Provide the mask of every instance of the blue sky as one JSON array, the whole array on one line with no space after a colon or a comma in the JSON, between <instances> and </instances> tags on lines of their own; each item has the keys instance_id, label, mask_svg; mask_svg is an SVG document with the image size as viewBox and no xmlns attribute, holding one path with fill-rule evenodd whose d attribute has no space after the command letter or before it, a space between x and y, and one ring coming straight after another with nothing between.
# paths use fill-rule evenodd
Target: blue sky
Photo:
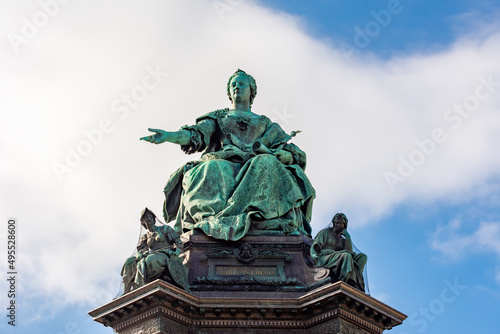
<instances>
[{"instance_id":1,"label":"blue sky","mask_svg":"<svg viewBox=\"0 0 500 334\"><path fill-rule=\"evenodd\" d=\"M0 103L1 217L19 219L19 324L14 328L0 321L1 333L112 333L110 329L93 322L86 312L113 299L119 288L121 263L133 251L139 230L137 217L144 205L161 212L163 186L170 173L193 157L186 157L176 146L148 146L138 140L150 126L172 131L211 110L227 106L224 82L237 67L253 74L260 89L253 110L280 123L286 131L302 130L295 141L308 155L307 173L317 191L312 223L314 235L326 225L333 214L342 210L349 218L349 230L357 247L368 255L368 275L372 296L408 315L408 320L388 333L497 333L500 325L497 308L500 302L500 144L500 47L500 4L495 1L244 1L116 1L56 2L31 0L20 3L1 1L0 88L3 93ZM129 108L122 99L155 72L157 86ZM29 35L23 26L46 8L45 3L52 3L50 18ZM68 162L68 155L84 146L89 133L102 133L79 159ZM57 164L67 165L65 172L55 170ZM6 230L0 232L1 245L5 244ZM8 298L1 292L0 303L5 306ZM0 247L0 258L6 258L5 247ZM223 12L216 4L227 4ZM6 273L4 260L0 267Z\"/></svg>"},{"instance_id":2,"label":"blue sky","mask_svg":"<svg viewBox=\"0 0 500 334\"><path fill-rule=\"evenodd\" d=\"M457 20L460 16L474 14L489 19L495 18L489 16L497 7L497 3L493 1L481 1L471 2L466 0L433 2L414 0L401 0L394 3L399 12L391 15L390 25L381 29L381 33L366 46L363 50L375 53L380 57L387 58L404 53L408 53L429 50L440 50L444 49L456 40L460 33L465 30L470 22ZM364 28L368 22L373 20L372 12L378 13L388 7L389 1L358 0L350 1L318 1L306 2L297 0L283 1L265 1L261 3L286 12L303 17L309 33L317 37L331 39L333 45L343 42L352 43L355 35L354 27Z\"/></svg>"}]
</instances>

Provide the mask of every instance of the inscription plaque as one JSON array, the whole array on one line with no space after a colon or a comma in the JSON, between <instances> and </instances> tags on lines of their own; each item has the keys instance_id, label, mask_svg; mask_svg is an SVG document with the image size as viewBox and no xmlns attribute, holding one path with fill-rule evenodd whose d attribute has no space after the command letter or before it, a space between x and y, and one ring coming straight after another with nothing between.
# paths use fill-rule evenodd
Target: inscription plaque
<instances>
[{"instance_id":1,"label":"inscription plaque","mask_svg":"<svg viewBox=\"0 0 500 334\"><path fill-rule=\"evenodd\" d=\"M217 265L215 273L218 276L261 276L268 277L272 276L276 277L280 276L278 272L277 267L273 266L261 266L257 267L257 266L253 267L243 266L225 266Z\"/></svg>"}]
</instances>

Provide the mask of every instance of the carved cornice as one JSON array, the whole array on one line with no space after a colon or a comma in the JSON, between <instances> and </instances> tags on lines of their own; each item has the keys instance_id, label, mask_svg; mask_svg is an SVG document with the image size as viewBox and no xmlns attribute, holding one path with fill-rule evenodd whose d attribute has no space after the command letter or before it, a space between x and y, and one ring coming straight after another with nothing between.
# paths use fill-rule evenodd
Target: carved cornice
<instances>
[{"instance_id":1,"label":"carved cornice","mask_svg":"<svg viewBox=\"0 0 500 334\"><path fill-rule=\"evenodd\" d=\"M113 328L118 332L152 318L165 317L183 325L201 328L213 328L243 326L255 328L310 328L329 320L339 318L370 333L379 333L402 323L406 316L381 302L341 282L325 285L298 298L283 298L282 294L267 293L254 298L246 298L238 294L233 298L210 298L193 295L163 281L157 280L127 294L89 313L96 321Z\"/></svg>"},{"instance_id":2,"label":"carved cornice","mask_svg":"<svg viewBox=\"0 0 500 334\"><path fill-rule=\"evenodd\" d=\"M185 243L185 247L191 247L195 245L200 248L231 247L238 247L239 244L247 242L253 244L251 245L258 248L283 249L302 249L311 245L313 240L309 237L304 235L266 235L266 240L263 240L262 235L247 235L236 242L218 240L207 236L196 230L187 232L180 236Z\"/></svg>"}]
</instances>

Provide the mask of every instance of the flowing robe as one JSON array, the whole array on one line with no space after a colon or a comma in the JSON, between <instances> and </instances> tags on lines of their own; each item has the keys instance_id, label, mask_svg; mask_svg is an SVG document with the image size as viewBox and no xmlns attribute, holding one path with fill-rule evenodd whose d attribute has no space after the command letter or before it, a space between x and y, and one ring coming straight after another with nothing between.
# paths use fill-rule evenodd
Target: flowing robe
<instances>
[{"instance_id":1,"label":"flowing robe","mask_svg":"<svg viewBox=\"0 0 500 334\"><path fill-rule=\"evenodd\" d=\"M204 152L199 160L187 163L172 174L164 189L165 196L164 217L167 222L175 220L175 231L179 233L197 228L202 230L209 236L225 240L239 240L252 229L284 229L280 226L287 225L288 232L295 231L310 235L311 229L309 224L315 192L304 172L306 161L305 154L296 145L288 143L292 136L285 133L277 123L273 123L268 117L253 114L247 118L228 114L228 109L221 109L198 118L195 126L186 126L181 129L190 131L192 144L181 147L187 153ZM293 161L289 166L282 163L272 154L280 149L292 153Z\"/></svg>"},{"instance_id":2,"label":"flowing robe","mask_svg":"<svg viewBox=\"0 0 500 334\"><path fill-rule=\"evenodd\" d=\"M138 260L135 255L127 259L124 264L121 272L124 282L129 284L133 282L137 287L142 286L160 277L166 272L179 286L189 290L187 282L187 272L182 263L184 261L176 255L173 249L174 243L178 247L183 246L179 236L170 226L164 225L154 227L154 233L149 231L141 237L140 242L137 248L140 253L144 254L142 258Z\"/></svg>"},{"instance_id":3,"label":"flowing robe","mask_svg":"<svg viewBox=\"0 0 500 334\"><path fill-rule=\"evenodd\" d=\"M367 260L367 256L362 253L348 252L346 245L346 240L341 237L338 241L334 236L331 227L320 231L316 236L310 251L311 256L315 262L316 266L330 269L334 279L343 281L365 292L365 285L363 277L363 270Z\"/></svg>"}]
</instances>

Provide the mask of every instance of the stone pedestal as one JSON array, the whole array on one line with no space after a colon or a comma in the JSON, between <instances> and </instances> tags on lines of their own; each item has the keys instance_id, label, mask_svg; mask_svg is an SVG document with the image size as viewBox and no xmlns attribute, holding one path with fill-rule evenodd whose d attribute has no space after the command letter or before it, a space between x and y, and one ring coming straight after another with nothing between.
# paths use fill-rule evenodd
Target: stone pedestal
<instances>
[{"instance_id":1,"label":"stone pedestal","mask_svg":"<svg viewBox=\"0 0 500 334\"><path fill-rule=\"evenodd\" d=\"M191 285L191 294L162 280L152 282L90 312L94 320L112 328L119 334L138 334L197 333L202 334L221 333L298 333L347 333L351 334L380 333L402 323L406 316L381 302L342 282L331 283L328 273L312 266L308 259L309 246L313 240L304 236L269 236L249 235L237 242L226 242L210 238L201 233L192 232L182 236L185 242L186 262L189 266L188 280Z\"/></svg>"},{"instance_id":2,"label":"stone pedestal","mask_svg":"<svg viewBox=\"0 0 500 334\"><path fill-rule=\"evenodd\" d=\"M188 281L194 294L201 297L234 297L236 292L241 297L255 297L261 292L270 292L274 298L285 298L298 297L320 285L330 283L327 270L314 267L308 252L313 239L303 235L288 236L284 235L248 235L236 242L218 240L207 236L202 232L196 230L180 236L185 246L186 261L189 265Z\"/></svg>"},{"instance_id":3,"label":"stone pedestal","mask_svg":"<svg viewBox=\"0 0 500 334\"><path fill-rule=\"evenodd\" d=\"M238 296L222 298L212 297L199 297L184 291L168 283L157 280L94 310L89 313L94 320L112 328L119 334L186 334L197 333L201 334L244 333L286 333L291 334L308 333L312 334L325 333L373 334L382 332L402 323L407 316L371 297L341 282L331 283L309 292L298 298L270 298L264 293L256 298L242 298Z\"/></svg>"}]
</instances>

